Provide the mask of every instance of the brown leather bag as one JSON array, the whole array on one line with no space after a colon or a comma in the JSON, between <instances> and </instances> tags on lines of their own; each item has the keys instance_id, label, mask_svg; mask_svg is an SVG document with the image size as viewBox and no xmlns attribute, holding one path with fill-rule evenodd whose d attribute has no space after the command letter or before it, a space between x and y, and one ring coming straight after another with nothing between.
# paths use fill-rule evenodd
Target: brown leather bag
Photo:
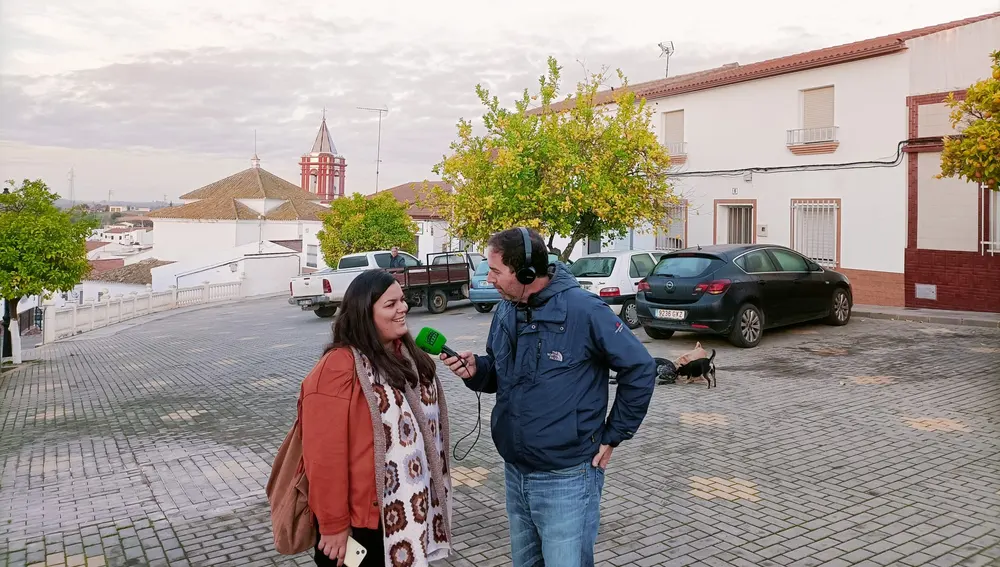
<instances>
[{"instance_id":1,"label":"brown leather bag","mask_svg":"<svg viewBox=\"0 0 1000 567\"><path fill-rule=\"evenodd\" d=\"M279 449L273 464L269 480L266 487L266 494L270 504L272 527L276 551L284 555L295 555L313 548L318 540L318 532L314 515L309 507L308 496L308 481L304 469L301 423L301 399L298 404L296 420Z\"/></svg>"}]
</instances>

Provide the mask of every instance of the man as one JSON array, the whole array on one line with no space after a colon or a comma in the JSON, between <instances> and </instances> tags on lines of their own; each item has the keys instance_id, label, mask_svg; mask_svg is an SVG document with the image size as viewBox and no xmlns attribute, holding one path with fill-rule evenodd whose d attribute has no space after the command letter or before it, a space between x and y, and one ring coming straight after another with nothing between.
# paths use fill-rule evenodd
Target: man
<instances>
[{"instance_id":1,"label":"man","mask_svg":"<svg viewBox=\"0 0 1000 567\"><path fill-rule=\"evenodd\" d=\"M396 268L405 268L405 261L403 257L399 255L399 251L398 247L394 246L391 249L391 257L389 265L389 269Z\"/></svg>"},{"instance_id":2,"label":"man","mask_svg":"<svg viewBox=\"0 0 1000 567\"><path fill-rule=\"evenodd\" d=\"M577 567L594 565L594 550L600 521L599 509L605 471L615 447L633 437L645 414L654 388L655 364L643 345L599 297L583 290L562 263L548 265L546 244L537 232L517 228L495 234L487 243L488 278L504 299L491 324L485 356L462 351L457 357L440 356L450 368L472 390L498 394L491 421L493 441L505 462L506 499L514 567ZM619 385L613 407L607 420L609 369L615 369Z\"/></svg>"}]
</instances>

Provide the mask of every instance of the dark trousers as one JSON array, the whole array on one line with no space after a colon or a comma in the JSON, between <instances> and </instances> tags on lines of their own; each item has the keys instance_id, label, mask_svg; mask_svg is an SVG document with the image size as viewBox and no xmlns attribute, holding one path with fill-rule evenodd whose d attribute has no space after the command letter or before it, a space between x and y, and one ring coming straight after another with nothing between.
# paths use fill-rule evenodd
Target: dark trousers
<instances>
[{"instance_id":1,"label":"dark trousers","mask_svg":"<svg viewBox=\"0 0 1000 567\"><path fill-rule=\"evenodd\" d=\"M359 566L364 567L384 567L384 544L381 526L375 530L363 528L352 528L352 537L367 550L367 554ZM337 560L328 558L318 547L319 541L314 548L314 558L316 565L323 567L339 567Z\"/></svg>"}]
</instances>

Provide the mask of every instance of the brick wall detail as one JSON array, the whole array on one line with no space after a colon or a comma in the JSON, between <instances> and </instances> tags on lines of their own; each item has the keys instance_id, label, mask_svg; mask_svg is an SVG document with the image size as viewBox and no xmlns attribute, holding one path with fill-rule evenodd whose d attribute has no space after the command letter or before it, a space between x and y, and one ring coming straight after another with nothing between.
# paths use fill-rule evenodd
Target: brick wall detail
<instances>
[{"instance_id":1,"label":"brick wall detail","mask_svg":"<svg viewBox=\"0 0 1000 567\"><path fill-rule=\"evenodd\" d=\"M898 273L864 270L839 268L835 269L849 278L852 288L854 304L899 307L903 307L905 298L904 286L905 280L903 273Z\"/></svg>"}]
</instances>

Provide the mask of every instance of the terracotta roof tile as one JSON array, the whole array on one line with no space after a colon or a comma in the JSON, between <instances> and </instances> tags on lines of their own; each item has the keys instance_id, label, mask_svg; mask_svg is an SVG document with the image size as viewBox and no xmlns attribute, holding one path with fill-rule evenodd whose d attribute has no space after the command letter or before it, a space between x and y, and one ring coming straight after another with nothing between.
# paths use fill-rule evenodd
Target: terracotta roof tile
<instances>
[{"instance_id":1,"label":"terracotta roof tile","mask_svg":"<svg viewBox=\"0 0 1000 567\"><path fill-rule=\"evenodd\" d=\"M173 262L154 259L146 260L122 266L118 268L92 275L90 279L94 281L100 281L139 285L152 284L152 280L151 269L173 263Z\"/></svg>"},{"instance_id":2,"label":"terracotta roof tile","mask_svg":"<svg viewBox=\"0 0 1000 567\"><path fill-rule=\"evenodd\" d=\"M88 240L89 241L85 241L86 248L87 252L90 252L105 246L109 244L108 242Z\"/></svg>"},{"instance_id":3,"label":"terracotta roof tile","mask_svg":"<svg viewBox=\"0 0 1000 567\"><path fill-rule=\"evenodd\" d=\"M442 218L436 212L429 208L420 207L415 204L418 198L424 194L423 186L425 181L405 183L379 192L391 192L398 201L410 204L407 212L412 218L425 220ZM431 188L441 187L449 192L453 191L453 187L449 184L439 181L428 182ZM366 196L372 198L374 194Z\"/></svg>"},{"instance_id":4,"label":"terracotta roof tile","mask_svg":"<svg viewBox=\"0 0 1000 567\"><path fill-rule=\"evenodd\" d=\"M89 260L91 271L89 275L89 279L93 279L100 274L125 266L123 258L115 258L113 259L109 259Z\"/></svg>"},{"instance_id":5,"label":"terracotta roof tile","mask_svg":"<svg viewBox=\"0 0 1000 567\"><path fill-rule=\"evenodd\" d=\"M253 167L212 183L183 195L181 199L237 198L250 199L268 199L318 201L318 197L283 179L259 167ZM156 216L157 211L151 212L148 216Z\"/></svg>"},{"instance_id":6,"label":"terracotta roof tile","mask_svg":"<svg viewBox=\"0 0 1000 567\"><path fill-rule=\"evenodd\" d=\"M629 89L648 100L656 99L764 78L900 52L906 49L906 41L994 18L1000 17L1000 11L979 16L840 45L744 65L731 64L708 70L630 85ZM612 103L611 91L600 91L597 96L597 104ZM575 104L570 100L553 104L548 108L553 111L563 111ZM529 113L539 113L543 109L535 108Z\"/></svg>"},{"instance_id":7,"label":"terracotta roof tile","mask_svg":"<svg viewBox=\"0 0 1000 567\"><path fill-rule=\"evenodd\" d=\"M303 247L303 242L300 238L296 240L271 240L272 243L285 247L296 252L302 253Z\"/></svg>"},{"instance_id":8,"label":"terracotta roof tile","mask_svg":"<svg viewBox=\"0 0 1000 567\"><path fill-rule=\"evenodd\" d=\"M259 213L234 198L218 197L199 200L183 205L158 209L150 214L150 218L166 218L212 220L253 220L258 218Z\"/></svg>"},{"instance_id":9,"label":"terracotta roof tile","mask_svg":"<svg viewBox=\"0 0 1000 567\"><path fill-rule=\"evenodd\" d=\"M322 215L330 211L329 207L324 206L310 201L289 200L281 205L269 211L264 217L268 220L282 221L295 220L320 221Z\"/></svg>"}]
</instances>

